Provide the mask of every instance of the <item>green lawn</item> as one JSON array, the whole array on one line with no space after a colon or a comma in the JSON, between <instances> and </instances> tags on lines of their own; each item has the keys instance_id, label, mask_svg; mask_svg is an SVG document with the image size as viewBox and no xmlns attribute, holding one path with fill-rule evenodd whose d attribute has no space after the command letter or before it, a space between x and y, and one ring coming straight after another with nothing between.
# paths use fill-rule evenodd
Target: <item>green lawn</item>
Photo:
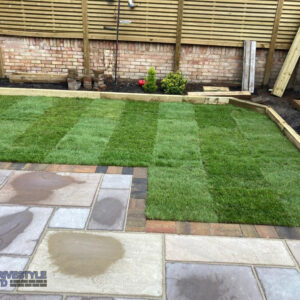
<instances>
[{"instance_id":1,"label":"green lawn","mask_svg":"<svg viewBox=\"0 0 300 300\"><path fill-rule=\"evenodd\" d=\"M265 116L254 112L232 106L199 105L170 103L154 103L111 101L84 99L66 99L35 97L0 97L0 161L77 164L117 165L124 166L149 166L149 186L146 211L147 217L151 219L281 225L300 226L300 154L294 147L281 133L275 124Z\"/></svg>"}]
</instances>

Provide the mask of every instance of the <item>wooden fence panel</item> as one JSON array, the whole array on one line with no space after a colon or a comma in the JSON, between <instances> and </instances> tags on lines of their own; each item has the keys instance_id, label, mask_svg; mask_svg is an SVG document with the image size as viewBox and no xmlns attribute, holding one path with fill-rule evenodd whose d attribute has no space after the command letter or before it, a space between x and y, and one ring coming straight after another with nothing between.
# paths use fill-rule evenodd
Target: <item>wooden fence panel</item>
<instances>
[{"instance_id":1,"label":"wooden fence panel","mask_svg":"<svg viewBox=\"0 0 300 300\"><path fill-rule=\"evenodd\" d=\"M238 46L243 47L243 40L256 40L258 48L268 48L270 44L278 0L184 0L183 24L182 29L182 44L191 44ZM0 35L30 36L35 37L82 38L82 11L81 0L0 0ZM129 8L126 0L121 0L121 20L130 20L131 24L120 24L120 40L130 41L176 43L176 35L178 0L135 0L136 6L133 10ZM116 15L118 0L110 2L103 0L88 0L88 7L89 39L98 39L115 40ZM285 0L281 18L276 46L277 49L285 49L289 48L300 24L300 0Z\"/></svg>"}]
</instances>

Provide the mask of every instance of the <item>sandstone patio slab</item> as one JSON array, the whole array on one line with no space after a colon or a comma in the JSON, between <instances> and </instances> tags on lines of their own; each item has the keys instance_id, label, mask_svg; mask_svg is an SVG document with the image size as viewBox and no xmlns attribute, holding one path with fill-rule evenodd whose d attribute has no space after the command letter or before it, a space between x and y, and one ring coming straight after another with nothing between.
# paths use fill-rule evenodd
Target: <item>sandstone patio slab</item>
<instances>
[{"instance_id":1,"label":"sandstone patio slab","mask_svg":"<svg viewBox=\"0 0 300 300\"><path fill-rule=\"evenodd\" d=\"M296 260L299 266L300 264L300 240L288 240L287 243L288 246Z\"/></svg>"},{"instance_id":2,"label":"sandstone patio slab","mask_svg":"<svg viewBox=\"0 0 300 300\"><path fill-rule=\"evenodd\" d=\"M268 300L294 300L299 299L300 291L300 276L299 272L295 269L273 268L264 268L258 267L256 269L258 276L259 280L260 280Z\"/></svg>"},{"instance_id":3,"label":"sandstone patio slab","mask_svg":"<svg viewBox=\"0 0 300 300\"><path fill-rule=\"evenodd\" d=\"M130 189L132 182L132 176L130 175L123 175L109 174L105 174L103 180L101 187L101 188L106 189Z\"/></svg>"},{"instance_id":4,"label":"sandstone patio slab","mask_svg":"<svg viewBox=\"0 0 300 300\"><path fill-rule=\"evenodd\" d=\"M261 300L263 299L252 271L251 267L237 266L213 265L190 263L166 263L166 270L167 300L177 299L184 300L209 300L218 299Z\"/></svg>"},{"instance_id":5,"label":"sandstone patio slab","mask_svg":"<svg viewBox=\"0 0 300 300\"><path fill-rule=\"evenodd\" d=\"M9 178L6 184L2 187L0 195L0 203L5 203L25 205L44 205L77 206L90 206L93 200L102 176L101 174L67 173L28 172L24 171L15 171Z\"/></svg>"},{"instance_id":6,"label":"sandstone patio slab","mask_svg":"<svg viewBox=\"0 0 300 300\"><path fill-rule=\"evenodd\" d=\"M3 254L26 255L31 255L45 227L53 209L51 208L34 207L30 208L22 206L0 206L0 253Z\"/></svg>"},{"instance_id":7,"label":"sandstone patio slab","mask_svg":"<svg viewBox=\"0 0 300 300\"><path fill-rule=\"evenodd\" d=\"M9 271L7 272L14 271L23 271L27 263L29 258L23 257L14 257L4 256L0 256L0 271ZM9 291L14 290L14 287L9 287L9 282L7 287L1 287L1 284L0 287L0 292L3 291ZM1 293L0 295L1 297Z\"/></svg>"},{"instance_id":8,"label":"sandstone patio slab","mask_svg":"<svg viewBox=\"0 0 300 300\"><path fill-rule=\"evenodd\" d=\"M193 261L219 263L259 264L266 265L291 266L295 265L284 245L282 241L278 240L255 239L247 238L212 237L194 236L166 235L166 259L176 261Z\"/></svg>"},{"instance_id":9,"label":"sandstone patio slab","mask_svg":"<svg viewBox=\"0 0 300 300\"><path fill-rule=\"evenodd\" d=\"M94 205L88 229L109 230L123 230L125 225L126 214L130 195L130 190L112 189L101 189L99 193L97 201Z\"/></svg>"},{"instance_id":10,"label":"sandstone patio slab","mask_svg":"<svg viewBox=\"0 0 300 300\"><path fill-rule=\"evenodd\" d=\"M75 293L82 293L110 295L128 295L146 297L162 297L162 236L150 234L110 233L71 231L55 231L49 230L37 250L29 267L30 270L46 270L47 274L48 286L43 288L39 287L35 287L26 288L26 291L33 291Z\"/></svg>"},{"instance_id":11,"label":"sandstone patio slab","mask_svg":"<svg viewBox=\"0 0 300 300\"><path fill-rule=\"evenodd\" d=\"M84 229L89 215L90 209L88 208L58 208L55 212L49 224L49 227L54 228L61 228L80 229Z\"/></svg>"}]
</instances>

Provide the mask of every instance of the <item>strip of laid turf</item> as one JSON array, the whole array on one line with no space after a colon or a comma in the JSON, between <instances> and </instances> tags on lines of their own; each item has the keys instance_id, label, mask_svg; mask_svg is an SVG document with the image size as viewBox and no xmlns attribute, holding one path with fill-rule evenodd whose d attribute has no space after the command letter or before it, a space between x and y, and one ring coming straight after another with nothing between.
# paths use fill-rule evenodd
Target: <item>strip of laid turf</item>
<instances>
[{"instance_id":1,"label":"strip of laid turf","mask_svg":"<svg viewBox=\"0 0 300 300\"><path fill-rule=\"evenodd\" d=\"M0 126L0 156L2 161L18 161L19 156L20 152L17 148L13 146L15 140L24 133L31 124L41 116L43 116L44 112L53 105L53 98L33 97L15 97L17 98L9 97L0 97L1 101ZM29 143L26 148L33 146ZM23 157L19 161L23 162Z\"/></svg>"},{"instance_id":2,"label":"strip of laid turf","mask_svg":"<svg viewBox=\"0 0 300 300\"><path fill-rule=\"evenodd\" d=\"M157 127L157 118L159 103L133 102L126 102L125 106L120 118L119 122L114 131L105 150L100 159L100 163L106 165L148 166L152 158L152 154L154 145Z\"/></svg>"},{"instance_id":3,"label":"strip of laid turf","mask_svg":"<svg viewBox=\"0 0 300 300\"><path fill-rule=\"evenodd\" d=\"M157 132L152 164L149 168L149 190L147 198L147 208L146 213L148 218L171 219L175 219L183 221L217 221L218 219L213 209L212 199L210 195L206 175L202 167L199 143L198 127L194 117L194 110L192 105L188 104L168 104L162 103L159 110Z\"/></svg>"},{"instance_id":4,"label":"strip of laid turf","mask_svg":"<svg viewBox=\"0 0 300 300\"><path fill-rule=\"evenodd\" d=\"M45 159L46 162L51 163L71 163L75 161L80 164L99 164L102 153L104 152L107 144L113 132L123 110L125 103L120 101L105 101L98 99L90 104L80 118L78 122L60 141L56 146L48 155Z\"/></svg>"},{"instance_id":5,"label":"strip of laid turf","mask_svg":"<svg viewBox=\"0 0 300 300\"><path fill-rule=\"evenodd\" d=\"M15 140L14 144L15 156L15 160L24 162L31 161L43 162L48 153L53 150L58 143L73 126L78 122L79 118L85 110L86 108L93 100L87 99L81 99L69 98L62 100L58 98L53 100L54 102L53 106L46 110L44 114L35 121L31 125L24 133Z\"/></svg>"},{"instance_id":6,"label":"strip of laid turf","mask_svg":"<svg viewBox=\"0 0 300 300\"><path fill-rule=\"evenodd\" d=\"M273 224L278 221L282 224L289 225L289 216L280 200L279 194L267 181L262 174L259 161L252 157L251 148L247 139L245 139L237 124L232 116L233 113L241 111L240 108L233 108L229 106L225 106L219 110L214 110L210 107L199 105L195 106L198 123L200 131L200 137L203 160L209 180L211 186L210 191L215 204L214 208L220 222ZM213 122L203 122L204 119L213 120Z\"/></svg>"}]
</instances>

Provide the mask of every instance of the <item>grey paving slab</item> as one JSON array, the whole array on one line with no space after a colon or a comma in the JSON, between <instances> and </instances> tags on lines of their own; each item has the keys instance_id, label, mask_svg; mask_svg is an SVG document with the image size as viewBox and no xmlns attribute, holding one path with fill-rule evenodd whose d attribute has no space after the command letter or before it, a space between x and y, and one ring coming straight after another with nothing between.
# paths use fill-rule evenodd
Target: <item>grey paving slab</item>
<instances>
[{"instance_id":1,"label":"grey paving slab","mask_svg":"<svg viewBox=\"0 0 300 300\"><path fill-rule=\"evenodd\" d=\"M125 225L126 213L130 194L130 190L112 189L101 189L98 196L97 200L94 205L88 227L88 229L111 230L123 230Z\"/></svg>"},{"instance_id":2,"label":"grey paving slab","mask_svg":"<svg viewBox=\"0 0 300 300\"><path fill-rule=\"evenodd\" d=\"M6 272L15 271L22 271L24 270L29 258L23 257L14 257L4 256L0 256L0 272L3 272L8 271ZM3 291L9 291L14 290L14 287L9 287L9 283L8 282L6 287L0 283L0 292Z\"/></svg>"},{"instance_id":3,"label":"grey paving slab","mask_svg":"<svg viewBox=\"0 0 300 300\"><path fill-rule=\"evenodd\" d=\"M0 188L5 184L9 176L11 175L12 171L10 170L0 170Z\"/></svg>"},{"instance_id":4,"label":"grey paving slab","mask_svg":"<svg viewBox=\"0 0 300 300\"><path fill-rule=\"evenodd\" d=\"M256 269L258 276L268 300L293 300L300 299L300 276L299 272L295 269L273 268L264 268L258 267Z\"/></svg>"},{"instance_id":5,"label":"grey paving slab","mask_svg":"<svg viewBox=\"0 0 300 300\"><path fill-rule=\"evenodd\" d=\"M49 295L41 294L37 295L23 294L0 294L0 300L61 300L63 297L59 295Z\"/></svg>"},{"instance_id":6,"label":"grey paving slab","mask_svg":"<svg viewBox=\"0 0 300 300\"><path fill-rule=\"evenodd\" d=\"M85 227L86 222L88 218L90 210L89 208L58 208L55 212L49 224L49 227L54 228L63 228L80 229L84 229Z\"/></svg>"},{"instance_id":7,"label":"grey paving slab","mask_svg":"<svg viewBox=\"0 0 300 300\"><path fill-rule=\"evenodd\" d=\"M94 197L101 178L102 174L67 173L28 172L23 171L15 171L9 178L5 186L1 189L0 198L0 203L5 203L25 205L50 205L73 206L90 206Z\"/></svg>"},{"instance_id":8,"label":"grey paving slab","mask_svg":"<svg viewBox=\"0 0 300 300\"><path fill-rule=\"evenodd\" d=\"M49 230L40 244L28 268L31 270L43 270L47 271L47 287L38 287L20 288L20 291L37 292L41 291L49 293L56 292L107 295L139 297L143 298L162 297L162 235L156 234L113 233L113 232L108 233L91 231L87 232L79 231L59 231Z\"/></svg>"},{"instance_id":9,"label":"grey paving slab","mask_svg":"<svg viewBox=\"0 0 300 300\"><path fill-rule=\"evenodd\" d=\"M80 296L70 296L66 297L66 300L115 300L112 298L108 297L102 298L104 297L96 297Z\"/></svg>"},{"instance_id":10,"label":"grey paving slab","mask_svg":"<svg viewBox=\"0 0 300 300\"><path fill-rule=\"evenodd\" d=\"M278 240L257 239L251 238L240 238L218 237L194 236L166 235L166 260L183 261L216 262L219 263L234 263L257 264L269 265L294 266L295 264L289 254L282 241Z\"/></svg>"},{"instance_id":11,"label":"grey paving slab","mask_svg":"<svg viewBox=\"0 0 300 300\"><path fill-rule=\"evenodd\" d=\"M30 208L22 206L0 206L0 254L31 255L44 229L53 210L52 208L34 207Z\"/></svg>"},{"instance_id":12,"label":"grey paving slab","mask_svg":"<svg viewBox=\"0 0 300 300\"><path fill-rule=\"evenodd\" d=\"M223 299L258 300L263 299L256 280L250 267L199 264L191 263L166 263L166 274L167 300L174 300L178 299L183 300L219 300Z\"/></svg>"},{"instance_id":13,"label":"grey paving slab","mask_svg":"<svg viewBox=\"0 0 300 300\"><path fill-rule=\"evenodd\" d=\"M287 244L292 253L296 260L299 266L300 266L300 241L298 240L290 240L286 242L288 243Z\"/></svg>"},{"instance_id":14,"label":"grey paving slab","mask_svg":"<svg viewBox=\"0 0 300 300\"><path fill-rule=\"evenodd\" d=\"M123 175L109 174L105 174L102 183L101 188L114 189L130 189L132 181L132 176L130 175Z\"/></svg>"}]
</instances>

